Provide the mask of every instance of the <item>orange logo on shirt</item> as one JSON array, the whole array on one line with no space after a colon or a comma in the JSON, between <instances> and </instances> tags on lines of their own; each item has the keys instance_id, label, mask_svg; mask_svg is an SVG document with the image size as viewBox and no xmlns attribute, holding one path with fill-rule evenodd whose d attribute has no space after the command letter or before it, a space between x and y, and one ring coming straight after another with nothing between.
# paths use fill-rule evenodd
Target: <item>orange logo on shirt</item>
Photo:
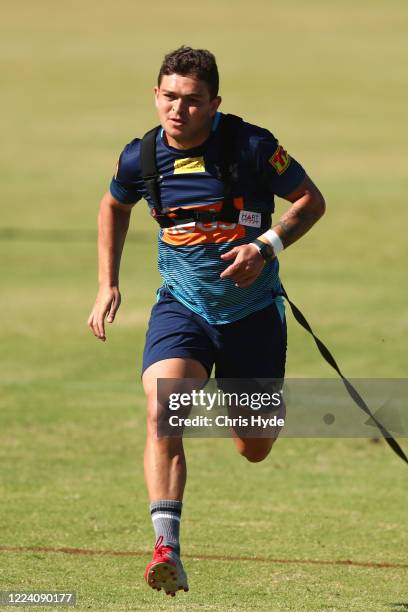
<instances>
[{"instance_id":1,"label":"orange logo on shirt","mask_svg":"<svg viewBox=\"0 0 408 612\"><path fill-rule=\"evenodd\" d=\"M246 233L245 227L239 224L220 221L216 221L209 223L199 223L193 222L162 229L163 233L161 239L168 244L175 246L192 246L209 243L217 243L232 242L240 238L245 237ZM212 211L216 212L222 209L223 202L221 201L212 204L198 207L200 211ZM243 209L243 197L234 198L234 206L239 210ZM185 207L197 210L197 206Z\"/></svg>"},{"instance_id":2,"label":"orange logo on shirt","mask_svg":"<svg viewBox=\"0 0 408 612\"><path fill-rule=\"evenodd\" d=\"M291 159L286 150L279 144L275 152L268 161L274 167L276 171L279 175L283 174L288 167L290 163Z\"/></svg>"}]
</instances>

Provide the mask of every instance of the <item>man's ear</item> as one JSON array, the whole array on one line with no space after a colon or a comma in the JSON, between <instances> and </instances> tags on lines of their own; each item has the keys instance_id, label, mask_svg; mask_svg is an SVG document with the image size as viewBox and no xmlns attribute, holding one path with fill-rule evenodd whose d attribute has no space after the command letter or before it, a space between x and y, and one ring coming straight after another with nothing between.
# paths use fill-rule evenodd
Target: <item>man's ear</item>
<instances>
[{"instance_id":1,"label":"man's ear","mask_svg":"<svg viewBox=\"0 0 408 612\"><path fill-rule=\"evenodd\" d=\"M211 116L214 116L216 113L222 101L222 99L220 96L216 96L210 103L211 109Z\"/></svg>"},{"instance_id":2,"label":"man's ear","mask_svg":"<svg viewBox=\"0 0 408 612\"><path fill-rule=\"evenodd\" d=\"M156 109L158 106L158 101L159 91L159 87L155 86L154 89L155 103Z\"/></svg>"}]
</instances>

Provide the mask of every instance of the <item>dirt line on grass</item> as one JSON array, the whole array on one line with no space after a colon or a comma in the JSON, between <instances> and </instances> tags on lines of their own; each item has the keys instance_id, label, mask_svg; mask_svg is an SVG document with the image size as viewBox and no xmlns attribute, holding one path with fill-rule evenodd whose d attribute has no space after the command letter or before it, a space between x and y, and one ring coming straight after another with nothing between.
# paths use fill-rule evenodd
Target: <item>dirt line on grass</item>
<instances>
[{"instance_id":1,"label":"dirt line on grass","mask_svg":"<svg viewBox=\"0 0 408 612\"><path fill-rule=\"evenodd\" d=\"M408 564L381 562L372 562L354 561L349 559L343 560L294 559L283 559L260 557L209 555L197 555L184 553L182 558L190 558L198 560L235 561L245 561L266 563L289 564L326 565L349 566L372 568L408 569ZM0 552L14 552L21 553L28 552L59 553L75 555L99 556L123 556L148 557L151 551L131 551L86 549L63 547L58 548L54 547L44 547L38 546L26 547L0 546Z\"/></svg>"}]
</instances>

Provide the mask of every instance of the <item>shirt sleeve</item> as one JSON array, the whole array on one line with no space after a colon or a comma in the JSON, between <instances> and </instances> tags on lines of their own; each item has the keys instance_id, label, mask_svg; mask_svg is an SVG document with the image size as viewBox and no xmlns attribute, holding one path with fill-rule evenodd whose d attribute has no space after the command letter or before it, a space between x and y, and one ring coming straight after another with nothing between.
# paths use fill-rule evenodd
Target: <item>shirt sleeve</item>
<instances>
[{"instance_id":1,"label":"shirt sleeve","mask_svg":"<svg viewBox=\"0 0 408 612\"><path fill-rule=\"evenodd\" d=\"M255 161L258 175L269 192L283 198L297 188L305 176L305 171L301 165L292 157L288 153L271 132L267 130L262 130L262 135L256 139L255 148Z\"/></svg>"},{"instance_id":2,"label":"shirt sleeve","mask_svg":"<svg viewBox=\"0 0 408 612\"><path fill-rule=\"evenodd\" d=\"M123 204L135 204L144 196L143 191L143 182L141 178L140 159L140 140L136 139L124 147L117 163L115 175L113 177L110 184L110 191L113 197Z\"/></svg>"}]
</instances>

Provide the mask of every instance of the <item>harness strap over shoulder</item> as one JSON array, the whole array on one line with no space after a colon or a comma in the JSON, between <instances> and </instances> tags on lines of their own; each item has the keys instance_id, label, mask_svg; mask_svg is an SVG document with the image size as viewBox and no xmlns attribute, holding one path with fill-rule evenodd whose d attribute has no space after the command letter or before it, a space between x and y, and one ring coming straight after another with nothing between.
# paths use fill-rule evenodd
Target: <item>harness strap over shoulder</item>
<instances>
[{"instance_id":1,"label":"harness strap over shoulder","mask_svg":"<svg viewBox=\"0 0 408 612\"><path fill-rule=\"evenodd\" d=\"M233 169L234 161L236 164L235 153L236 135L242 122L242 118L228 113L224 117L219 127L220 131L221 145L221 162L220 169L221 175L224 185L224 201L223 212L229 214L236 215L237 211L234 206L232 193L233 179Z\"/></svg>"},{"instance_id":2,"label":"harness strap over shoulder","mask_svg":"<svg viewBox=\"0 0 408 612\"><path fill-rule=\"evenodd\" d=\"M157 136L162 126L158 126L146 132L141 142L141 150L140 154L141 158L141 163L142 177L148 192L158 211L161 212L161 199L159 183L159 177L156 156L156 142Z\"/></svg>"}]
</instances>

